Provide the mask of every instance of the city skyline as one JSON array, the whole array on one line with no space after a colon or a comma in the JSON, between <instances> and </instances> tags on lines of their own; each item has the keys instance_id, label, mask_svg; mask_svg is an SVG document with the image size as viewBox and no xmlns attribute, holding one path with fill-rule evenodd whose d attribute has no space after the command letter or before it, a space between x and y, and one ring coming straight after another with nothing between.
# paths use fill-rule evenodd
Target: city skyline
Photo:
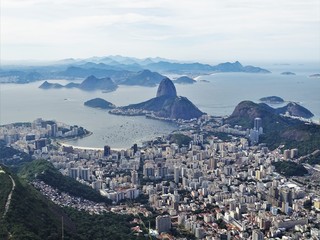
<instances>
[{"instance_id":1,"label":"city skyline","mask_svg":"<svg viewBox=\"0 0 320 240\"><path fill-rule=\"evenodd\" d=\"M231 61L272 61L276 62L287 61L311 61L318 62L320 58L320 32L319 28L320 18L319 10L320 5L318 1L312 0L307 2L299 0L291 1L277 1L259 2L250 0L242 1L229 0L221 2L204 0L195 2L191 1L176 2L159 0L149 1L144 0L132 1L125 0L119 1L90 1L85 0L77 1L70 0L66 1L29 0L25 1L15 0L3 0L1 4L1 60L6 61L32 59L37 60L56 60L66 58L85 58L93 56L118 55L132 56L142 58L159 56L166 58L181 60L194 60L210 62Z\"/></svg>"}]
</instances>

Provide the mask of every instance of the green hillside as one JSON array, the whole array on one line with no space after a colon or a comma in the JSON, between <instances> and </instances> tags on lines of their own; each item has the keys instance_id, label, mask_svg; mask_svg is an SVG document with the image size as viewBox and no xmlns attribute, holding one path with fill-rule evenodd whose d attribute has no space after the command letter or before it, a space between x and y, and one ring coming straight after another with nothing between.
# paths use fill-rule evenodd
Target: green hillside
<instances>
[{"instance_id":1,"label":"green hillside","mask_svg":"<svg viewBox=\"0 0 320 240\"><path fill-rule=\"evenodd\" d=\"M0 174L0 178L5 181L1 183L1 193L0 195L1 199L7 198L8 194L4 194L3 189L5 189L7 193L11 191L12 184L9 175L10 174L14 180L15 184L15 188L12 195L10 206L6 215L1 221L0 236L1 239L7 239L7 237L11 235L10 239L24 240L51 239L59 239L61 236L61 218L64 217L65 221L65 239L72 239L75 235L75 224L68 217L63 210L46 199L37 191L31 186L19 180L19 178L6 169L4 173ZM0 210L3 214L4 208L2 203Z\"/></svg>"},{"instance_id":2,"label":"green hillside","mask_svg":"<svg viewBox=\"0 0 320 240\"><path fill-rule=\"evenodd\" d=\"M262 125L265 133L260 136L260 142L263 142L267 144L269 148L274 149L283 144L285 149L298 148L299 152L299 155L304 155L309 154L320 148L320 126L315 124L307 124L299 120L281 116L272 108L265 104L259 104L249 101L244 101L239 103L230 117L226 119L226 123L233 125L240 125L246 128L253 128L254 118L258 117L262 119Z\"/></svg>"},{"instance_id":3,"label":"green hillside","mask_svg":"<svg viewBox=\"0 0 320 240\"><path fill-rule=\"evenodd\" d=\"M64 239L68 240L105 239L144 239L133 234L130 227L137 226L130 223L134 217L129 215L120 215L112 213L106 213L102 215L91 215L88 213L69 208L62 208L56 205L42 195L30 185L23 181L6 169L6 173L0 173L0 197L1 203L0 212L3 213L6 200L12 186L9 174L13 177L16 185L12 195L12 198L8 213L4 218L0 217L0 239L3 240L9 239L22 240L62 239L62 216L63 218Z\"/></svg>"},{"instance_id":4,"label":"green hillside","mask_svg":"<svg viewBox=\"0 0 320 240\"><path fill-rule=\"evenodd\" d=\"M54 188L56 188L62 192L65 192L76 197L80 197L96 202L103 202L110 203L110 200L105 197L101 196L98 192L90 187L80 183L74 179L63 175L49 162L45 160L35 160L31 162L26 164L20 169L18 174L20 178L24 179L31 182L35 178L44 182Z\"/></svg>"}]
</instances>

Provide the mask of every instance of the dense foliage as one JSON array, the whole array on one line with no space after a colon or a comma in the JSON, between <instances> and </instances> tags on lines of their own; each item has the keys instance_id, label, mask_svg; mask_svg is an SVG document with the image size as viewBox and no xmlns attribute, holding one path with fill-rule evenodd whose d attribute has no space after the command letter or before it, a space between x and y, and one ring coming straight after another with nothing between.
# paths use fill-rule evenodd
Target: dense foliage
<instances>
[{"instance_id":1,"label":"dense foliage","mask_svg":"<svg viewBox=\"0 0 320 240\"><path fill-rule=\"evenodd\" d=\"M103 215L91 215L85 212L81 212L71 209L66 209L68 215L76 225L77 232L77 236L79 240L93 239L117 239L121 240L136 239L145 239L144 237L139 238L131 231L131 227L138 225L136 224L134 225L130 223L134 218L133 216L129 215L122 215L111 213L106 213Z\"/></svg>"},{"instance_id":2,"label":"dense foliage","mask_svg":"<svg viewBox=\"0 0 320 240\"><path fill-rule=\"evenodd\" d=\"M63 175L49 162L44 160L35 160L30 163L26 164L19 172L19 176L24 179L31 180L36 178L55 188L56 188L60 191L65 192L77 197L82 197L88 200L99 202L105 202L109 204L110 200L102 196L96 191L90 187L80 183L74 179Z\"/></svg>"},{"instance_id":3,"label":"dense foliage","mask_svg":"<svg viewBox=\"0 0 320 240\"><path fill-rule=\"evenodd\" d=\"M302 176L308 173L307 169L302 165L291 161L281 161L277 162L273 162L273 166L274 165L277 172L287 177L296 176Z\"/></svg>"},{"instance_id":4,"label":"dense foliage","mask_svg":"<svg viewBox=\"0 0 320 240\"><path fill-rule=\"evenodd\" d=\"M253 128L254 118L258 117L262 118L262 125L265 133L261 135L259 141L267 144L270 149L274 149L283 144L286 149L297 148L300 156L309 154L318 149L320 145L320 126L315 124L307 124L299 120L281 116L276 113L274 109L265 104L258 104L248 101L244 101L237 106L231 116L225 122L234 125L240 125L246 128Z\"/></svg>"},{"instance_id":5,"label":"dense foliage","mask_svg":"<svg viewBox=\"0 0 320 240\"><path fill-rule=\"evenodd\" d=\"M318 155L311 155L308 157L307 158L305 162L312 165L320 164L320 154L316 154Z\"/></svg>"},{"instance_id":6,"label":"dense foliage","mask_svg":"<svg viewBox=\"0 0 320 240\"><path fill-rule=\"evenodd\" d=\"M0 239L9 239L22 240L61 239L62 235L62 221L63 223L64 240L72 239L76 240L97 239L146 239L135 235L135 233L131 231L131 227L139 225L138 224L129 223L135 218L130 215L121 215L110 213L106 213L103 215L91 215L88 213L69 208L62 208L52 203L31 186L14 175L10 173L14 179L16 186L12 198L9 210L5 218L0 217ZM1 192L0 196L6 198L11 189L11 180L7 174L2 173L0 176ZM1 205L0 212L3 212L4 207ZM6 189L6 194L3 193L2 189ZM43 166L38 169L44 169Z\"/></svg>"},{"instance_id":7,"label":"dense foliage","mask_svg":"<svg viewBox=\"0 0 320 240\"><path fill-rule=\"evenodd\" d=\"M184 146L188 146L190 142L192 139L188 136L187 136L183 134L177 133L170 136L170 141L171 141L179 145L179 147Z\"/></svg>"},{"instance_id":8,"label":"dense foliage","mask_svg":"<svg viewBox=\"0 0 320 240\"><path fill-rule=\"evenodd\" d=\"M58 239L61 235L61 217L64 216L67 223L65 227L66 231L66 239L69 239L73 235L74 229L72 223L60 208L47 200L37 191L31 186L22 182L15 176L11 173L16 185L12 195L10 206L7 214L1 224L0 233L1 239L6 239L9 232L12 239L24 240L51 239Z\"/></svg>"},{"instance_id":9,"label":"dense foliage","mask_svg":"<svg viewBox=\"0 0 320 240\"><path fill-rule=\"evenodd\" d=\"M270 148L274 149L280 145L284 145L286 149L297 148L299 151L299 155L304 155L309 154L316 150L320 148L320 126L312 124L310 125L305 124L296 125L284 128L278 132L272 131L261 136L261 141L267 143Z\"/></svg>"}]
</instances>

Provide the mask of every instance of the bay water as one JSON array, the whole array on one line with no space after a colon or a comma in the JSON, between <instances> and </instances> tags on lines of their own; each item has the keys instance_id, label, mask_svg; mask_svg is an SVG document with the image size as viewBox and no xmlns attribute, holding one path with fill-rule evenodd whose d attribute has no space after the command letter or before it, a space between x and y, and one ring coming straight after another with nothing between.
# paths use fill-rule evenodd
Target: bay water
<instances>
[{"instance_id":1,"label":"bay water","mask_svg":"<svg viewBox=\"0 0 320 240\"><path fill-rule=\"evenodd\" d=\"M142 142L171 132L178 128L175 124L146 118L142 116L131 117L127 116L118 116L109 114L107 110L95 109L84 106L84 101L99 97L111 102L117 106L123 106L148 100L156 95L157 87L121 86L114 92L106 93L99 91L88 92L77 89L56 89L44 90L38 88L43 81L26 84L0 84L0 125L16 122L29 122L39 118L61 122L71 125L79 125L94 133L90 136L85 138L70 141L69 144L84 147L96 147L101 148L105 145L109 145L113 148L126 148L131 146L135 143L141 144ZM259 102L259 98L273 95L281 97L286 101L292 101L297 102L308 109L315 115L314 120L319 122L320 116L320 78L310 78L309 75L320 72L319 66L313 65L297 65L271 65L266 67L273 72L269 74L237 73L218 73L210 75L198 76L197 83L190 85L176 85L178 95L186 97L203 111L211 115L218 116L230 115L238 103L244 100ZM51 82L65 84L69 82L65 80L47 80ZM296 75L280 75L285 71L294 71Z\"/></svg>"}]
</instances>

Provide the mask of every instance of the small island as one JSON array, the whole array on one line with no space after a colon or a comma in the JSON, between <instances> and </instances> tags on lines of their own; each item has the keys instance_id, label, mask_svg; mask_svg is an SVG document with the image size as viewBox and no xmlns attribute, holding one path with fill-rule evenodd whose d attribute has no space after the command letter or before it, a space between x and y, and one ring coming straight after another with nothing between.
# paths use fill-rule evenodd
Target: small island
<instances>
[{"instance_id":1,"label":"small island","mask_svg":"<svg viewBox=\"0 0 320 240\"><path fill-rule=\"evenodd\" d=\"M296 75L296 74L292 72L286 71L287 72L282 72L281 75Z\"/></svg>"},{"instance_id":2,"label":"small island","mask_svg":"<svg viewBox=\"0 0 320 240\"><path fill-rule=\"evenodd\" d=\"M49 83L48 81L44 81L39 87L39 88L44 89L60 89L64 87L63 85L56 83Z\"/></svg>"},{"instance_id":3,"label":"small island","mask_svg":"<svg viewBox=\"0 0 320 240\"><path fill-rule=\"evenodd\" d=\"M320 78L320 74L313 74L308 77L312 78Z\"/></svg>"},{"instance_id":4,"label":"small island","mask_svg":"<svg viewBox=\"0 0 320 240\"><path fill-rule=\"evenodd\" d=\"M84 103L84 105L90 107L94 108L107 109L112 109L116 107L115 105L110 102L107 101L101 98L95 98L90 100L89 100Z\"/></svg>"},{"instance_id":5,"label":"small island","mask_svg":"<svg viewBox=\"0 0 320 240\"><path fill-rule=\"evenodd\" d=\"M200 80L200 82L205 83L210 83L210 81L206 80Z\"/></svg>"},{"instance_id":6,"label":"small island","mask_svg":"<svg viewBox=\"0 0 320 240\"><path fill-rule=\"evenodd\" d=\"M192 84L196 82L197 81L187 76L182 76L173 81L174 83L181 84Z\"/></svg>"},{"instance_id":7,"label":"small island","mask_svg":"<svg viewBox=\"0 0 320 240\"><path fill-rule=\"evenodd\" d=\"M284 103L284 99L280 98L282 97L274 96L267 96L269 97L264 97L259 99L259 101L264 102L262 103L275 104L279 104Z\"/></svg>"}]
</instances>

